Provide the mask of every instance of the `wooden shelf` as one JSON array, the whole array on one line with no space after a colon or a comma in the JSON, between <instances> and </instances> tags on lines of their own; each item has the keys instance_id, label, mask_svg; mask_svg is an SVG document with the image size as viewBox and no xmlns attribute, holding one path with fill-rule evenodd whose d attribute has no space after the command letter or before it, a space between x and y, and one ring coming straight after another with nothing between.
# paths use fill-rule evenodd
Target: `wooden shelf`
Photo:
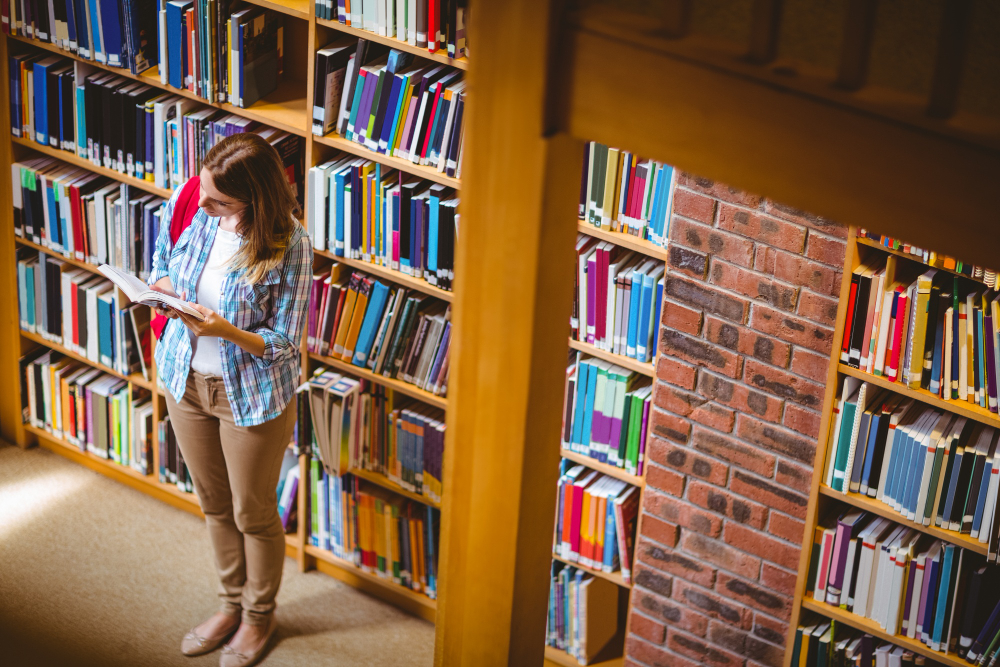
<instances>
[{"instance_id":1,"label":"wooden shelf","mask_svg":"<svg viewBox=\"0 0 1000 667\"><path fill-rule=\"evenodd\" d=\"M641 362L637 360L617 354L603 350L593 345L570 338L569 343L570 348L574 349L594 357L602 359L652 378L655 374L655 363Z\"/></svg>"},{"instance_id":2,"label":"wooden shelf","mask_svg":"<svg viewBox=\"0 0 1000 667\"><path fill-rule=\"evenodd\" d=\"M113 170L95 165L85 158L81 158L74 153L43 145L27 139L12 136L10 140L14 143L45 154L70 164L113 179L168 199L172 194L171 190L157 187L153 183L125 175Z\"/></svg>"},{"instance_id":3,"label":"wooden shelf","mask_svg":"<svg viewBox=\"0 0 1000 667\"><path fill-rule=\"evenodd\" d=\"M316 24L321 26L349 34L353 36L387 45L395 49L413 54L426 59L450 65L458 69L468 70L468 61L466 57L455 59L448 56L446 50L440 50L433 52L394 38L381 35L342 24L335 20L329 20L316 18Z\"/></svg>"},{"instance_id":4,"label":"wooden shelf","mask_svg":"<svg viewBox=\"0 0 1000 667\"><path fill-rule=\"evenodd\" d=\"M960 277L961 278L980 284L985 284L983 281L955 270L942 267L936 267L926 263L923 258L897 249L890 248L870 239L858 237L856 243L899 257L903 258L918 264Z\"/></svg>"},{"instance_id":5,"label":"wooden shelf","mask_svg":"<svg viewBox=\"0 0 1000 667\"><path fill-rule=\"evenodd\" d=\"M609 581L623 588L631 589L633 584L625 582L620 570L609 573L587 567L564 558L557 554L553 553L552 558L557 561L570 565L580 570L591 574L595 576Z\"/></svg>"},{"instance_id":6,"label":"wooden shelf","mask_svg":"<svg viewBox=\"0 0 1000 667\"><path fill-rule=\"evenodd\" d=\"M355 468L349 468L348 472L363 480L389 490L399 495L422 504L441 509L441 505L429 497L409 491L394 482L382 474Z\"/></svg>"},{"instance_id":7,"label":"wooden shelf","mask_svg":"<svg viewBox=\"0 0 1000 667\"><path fill-rule=\"evenodd\" d=\"M566 652L551 646L545 645L545 660L556 665L567 667L580 667L580 663ZM588 667L622 667L624 664L624 656L603 661L589 663Z\"/></svg>"},{"instance_id":8,"label":"wooden shelf","mask_svg":"<svg viewBox=\"0 0 1000 667\"><path fill-rule=\"evenodd\" d=\"M388 378L376 374L366 368L362 368L340 360L310 352L309 357L335 369L392 389L400 393L417 399L426 403L447 410L448 399L420 389L415 386L397 379Z\"/></svg>"},{"instance_id":9,"label":"wooden shelf","mask_svg":"<svg viewBox=\"0 0 1000 667\"><path fill-rule=\"evenodd\" d=\"M820 493L825 496L892 520L902 525L918 530L934 537L983 555L987 555L988 545L966 535L932 526L928 526L908 520L903 515L881 502L857 493L841 493L822 483L820 487Z\"/></svg>"},{"instance_id":10,"label":"wooden shelf","mask_svg":"<svg viewBox=\"0 0 1000 667\"><path fill-rule=\"evenodd\" d=\"M256 5L282 13L291 16L308 21L310 17L310 4L309 0L246 0L251 4Z\"/></svg>"},{"instance_id":11,"label":"wooden shelf","mask_svg":"<svg viewBox=\"0 0 1000 667\"><path fill-rule=\"evenodd\" d=\"M941 410L957 414L994 427L1000 427L1000 416L984 408L965 401L947 401L923 389L913 389L900 383L891 382L886 379L840 363L838 367L839 372L862 380L924 403Z\"/></svg>"},{"instance_id":12,"label":"wooden shelf","mask_svg":"<svg viewBox=\"0 0 1000 667\"><path fill-rule=\"evenodd\" d=\"M667 249L654 244L651 241L627 234L604 230L591 224L582 219L578 219L578 231L598 239L611 242L619 246L625 247L653 258L667 262Z\"/></svg>"},{"instance_id":13,"label":"wooden shelf","mask_svg":"<svg viewBox=\"0 0 1000 667\"><path fill-rule=\"evenodd\" d=\"M857 615L841 608L813 599L812 594L808 593L802 597L802 607L826 617L846 624L871 635L932 659L949 667L969 667L969 663L961 659L955 654L948 654L933 650L922 643L904 636L894 635L882 630L878 624L871 620Z\"/></svg>"},{"instance_id":14,"label":"wooden shelf","mask_svg":"<svg viewBox=\"0 0 1000 667\"><path fill-rule=\"evenodd\" d=\"M623 469L612 465L600 462L586 455L573 452L563 447L559 450L562 457L583 465L593 470L626 482L634 486L644 488L644 477L633 475L628 473Z\"/></svg>"},{"instance_id":15,"label":"wooden shelf","mask_svg":"<svg viewBox=\"0 0 1000 667\"><path fill-rule=\"evenodd\" d=\"M392 167L413 175L457 189L460 187L460 179L449 177L445 174L427 166L415 164L407 160L372 151L365 147L335 134L321 136L313 135L313 141L322 144Z\"/></svg>"},{"instance_id":16,"label":"wooden shelf","mask_svg":"<svg viewBox=\"0 0 1000 667\"><path fill-rule=\"evenodd\" d=\"M19 331L21 336L74 359L99 369L104 372L144 388L156 395L160 393L153 381L147 380L140 374L124 375L107 366L92 361L86 357L75 352L57 343L47 340L41 336L21 329Z\"/></svg>"},{"instance_id":17,"label":"wooden shelf","mask_svg":"<svg viewBox=\"0 0 1000 667\"><path fill-rule=\"evenodd\" d=\"M437 608L437 601L427 596L357 567L353 563L336 557L333 553L307 543L304 548L306 554L317 560L317 569L355 587L365 590L394 604L413 614L433 622ZM333 567L323 567L324 564Z\"/></svg>"},{"instance_id":18,"label":"wooden shelf","mask_svg":"<svg viewBox=\"0 0 1000 667\"><path fill-rule=\"evenodd\" d=\"M453 292L434 286L422 279L416 278L381 265L369 263L361 260L339 257L328 251L314 250L314 254L328 258L351 267L360 271L376 275L398 285L430 295L450 303L453 298Z\"/></svg>"},{"instance_id":19,"label":"wooden shelf","mask_svg":"<svg viewBox=\"0 0 1000 667\"><path fill-rule=\"evenodd\" d=\"M75 259L64 255L54 250L33 242L22 237L15 237L15 244L31 248L44 253L72 265L89 271L95 274L104 276L99 271L97 266L88 262Z\"/></svg>"}]
</instances>

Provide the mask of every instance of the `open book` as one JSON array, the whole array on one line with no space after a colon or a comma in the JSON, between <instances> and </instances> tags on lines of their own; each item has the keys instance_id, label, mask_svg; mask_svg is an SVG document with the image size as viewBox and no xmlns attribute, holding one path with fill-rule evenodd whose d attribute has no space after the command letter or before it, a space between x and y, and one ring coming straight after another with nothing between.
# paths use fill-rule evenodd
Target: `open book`
<instances>
[{"instance_id":1,"label":"open book","mask_svg":"<svg viewBox=\"0 0 1000 667\"><path fill-rule=\"evenodd\" d=\"M116 268L106 264L102 264L97 269L122 290L131 301L151 306L164 305L200 321L204 321L204 316L186 302L176 297L153 290L141 280Z\"/></svg>"}]
</instances>

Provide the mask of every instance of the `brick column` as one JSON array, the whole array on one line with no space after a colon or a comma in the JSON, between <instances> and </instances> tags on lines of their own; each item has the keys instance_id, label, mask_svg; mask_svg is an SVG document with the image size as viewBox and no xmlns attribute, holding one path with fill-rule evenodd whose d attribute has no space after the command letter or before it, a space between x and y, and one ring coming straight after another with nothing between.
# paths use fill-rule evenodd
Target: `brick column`
<instances>
[{"instance_id":1,"label":"brick column","mask_svg":"<svg viewBox=\"0 0 1000 667\"><path fill-rule=\"evenodd\" d=\"M683 175L675 192L651 438L647 451L646 487L641 533L637 538L635 575L626 664L679 667L698 664L781 667L794 589L837 303L847 229L833 222L709 180Z\"/></svg>"}]
</instances>

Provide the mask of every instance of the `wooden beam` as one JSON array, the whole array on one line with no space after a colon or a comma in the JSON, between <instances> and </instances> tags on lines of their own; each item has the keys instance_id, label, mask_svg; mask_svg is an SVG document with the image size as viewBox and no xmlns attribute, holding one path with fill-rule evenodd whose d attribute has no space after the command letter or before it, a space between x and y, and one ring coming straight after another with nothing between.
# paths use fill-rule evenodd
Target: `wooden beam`
<instances>
[{"instance_id":1,"label":"wooden beam","mask_svg":"<svg viewBox=\"0 0 1000 667\"><path fill-rule=\"evenodd\" d=\"M950 118L956 111L967 49L969 32L971 25L973 4L972 0L952 0L944 4L939 34L935 66L927 112L929 116L936 118Z\"/></svg>"},{"instance_id":2,"label":"wooden beam","mask_svg":"<svg viewBox=\"0 0 1000 667\"><path fill-rule=\"evenodd\" d=\"M783 4L782 0L755 0L752 9L750 43L747 58L750 62L761 64L770 63L776 58L777 54Z\"/></svg>"},{"instance_id":3,"label":"wooden beam","mask_svg":"<svg viewBox=\"0 0 1000 667\"><path fill-rule=\"evenodd\" d=\"M858 90L867 83L868 70L878 8L878 0L849 0L845 13L844 31L836 82L838 86L846 90Z\"/></svg>"},{"instance_id":4,"label":"wooden beam","mask_svg":"<svg viewBox=\"0 0 1000 667\"><path fill-rule=\"evenodd\" d=\"M687 35L690 28L691 0L664 0L663 4L662 13L664 29L664 36L671 38L680 38Z\"/></svg>"}]
</instances>

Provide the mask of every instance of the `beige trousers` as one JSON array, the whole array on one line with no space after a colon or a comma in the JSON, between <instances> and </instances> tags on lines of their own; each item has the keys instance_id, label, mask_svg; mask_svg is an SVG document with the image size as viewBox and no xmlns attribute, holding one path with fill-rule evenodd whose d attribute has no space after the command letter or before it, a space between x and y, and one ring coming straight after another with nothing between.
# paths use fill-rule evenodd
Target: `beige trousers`
<instances>
[{"instance_id":1,"label":"beige trousers","mask_svg":"<svg viewBox=\"0 0 1000 667\"><path fill-rule=\"evenodd\" d=\"M292 436L296 418L296 405L294 397L282 415L260 425L248 427L236 427L222 378L200 374L191 370L183 399L179 404L166 392L167 407L180 450L191 475L206 520L221 584L219 591L223 613L242 616L244 623L265 624L275 606L275 598L280 585L285 551L284 534L277 508L276 489L284 452Z\"/></svg>"}]
</instances>

